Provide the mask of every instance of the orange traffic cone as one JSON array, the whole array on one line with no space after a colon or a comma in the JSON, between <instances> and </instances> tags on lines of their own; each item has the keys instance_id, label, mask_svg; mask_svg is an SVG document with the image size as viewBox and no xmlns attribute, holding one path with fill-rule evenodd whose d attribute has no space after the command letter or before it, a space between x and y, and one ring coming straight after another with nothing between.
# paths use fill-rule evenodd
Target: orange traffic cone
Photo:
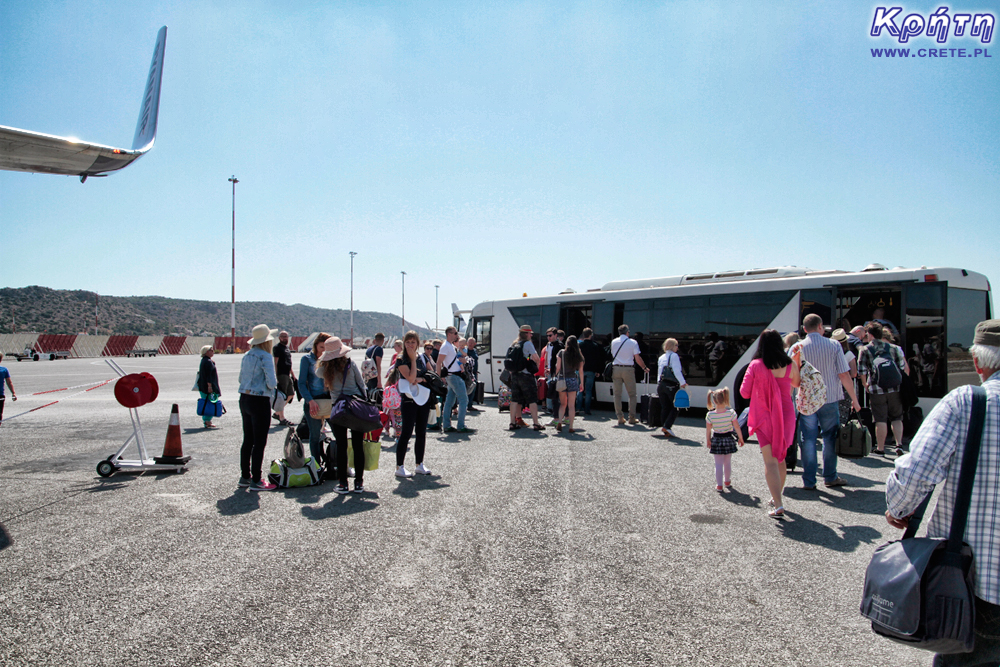
<instances>
[{"instance_id":1,"label":"orange traffic cone","mask_svg":"<svg viewBox=\"0 0 1000 667\"><path fill-rule=\"evenodd\" d=\"M192 458L183 456L182 447L178 405L173 403L162 457L154 457L155 463L180 464L187 463Z\"/></svg>"}]
</instances>

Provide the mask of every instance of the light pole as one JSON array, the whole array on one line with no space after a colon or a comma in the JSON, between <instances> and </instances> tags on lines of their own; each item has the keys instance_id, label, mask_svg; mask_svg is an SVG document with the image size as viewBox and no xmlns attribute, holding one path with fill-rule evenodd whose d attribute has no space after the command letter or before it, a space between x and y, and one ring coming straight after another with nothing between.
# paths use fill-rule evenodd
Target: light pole
<instances>
[{"instance_id":1,"label":"light pole","mask_svg":"<svg viewBox=\"0 0 1000 667\"><path fill-rule=\"evenodd\" d=\"M435 331L438 327L438 297L439 285L435 285Z\"/></svg>"},{"instance_id":2,"label":"light pole","mask_svg":"<svg viewBox=\"0 0 1000 667\"><path fill-rule=\"evenodd\" d=\"M405 276L407 275L405 271L401 271L402 286L401 325L401 338L405 336Z\"/></svg>"},{"instance_id":3,"label":"light pole","mask_svg":"<svg viewBox=\"0 0 1000 667\"><path fill-rule=\"evenodd\" d=\"M349 251L351 266L350 291L350 335L351 337L350 346L353 350L354 333L353 324L353 262L354 258L357 254L357 252Z\"/></svg>"},{"instance_id":4,"label":"light pole","mask_svg":"<svg viewBox=\"0 0 1000 667\"><path fill-rule=\"evenodd\" d=\"M235 332L235 186L239 181L234 175L227 180L232 183L232 291L231 314L231 345L232 353L235 354L237 350Z\"/></svg>"}]
</instances>

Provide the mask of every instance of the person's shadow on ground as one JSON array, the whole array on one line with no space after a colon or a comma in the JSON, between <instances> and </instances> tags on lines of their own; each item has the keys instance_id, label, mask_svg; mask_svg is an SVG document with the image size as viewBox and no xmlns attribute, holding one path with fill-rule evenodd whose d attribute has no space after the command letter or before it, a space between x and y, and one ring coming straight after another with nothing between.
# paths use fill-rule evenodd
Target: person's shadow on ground
<instances>
[{"instance_id":1,"label":"person's shadow on ground","mask_svg":"<svg viewBox=\"0 0 1000 667\"><path fill-rule=\"evenodd\" d=\"M310 520L321 520L352 515L376 509L380 504L372 501L378 499L378 494L374 492L367 492L360 494L351 494L337 495L321 506L306 506L301 508L302 516Z\"/></svg>"},{"instance_id":2,"label":"person's shadow on ground","mask_svg":"<svg viewBox=\"0 0 1000 667\"><path fill-rule=\"evenodd\" d=\"M224 516L234 516L248 513L260 508L259 492L252 492L242 488L237 488L229 497L218 500L216 504L218 513Z\"/></svg>"},{"instance_id":3,"label":"person's shadow on ground","mask_svg":"<svg viewBox=\"0 0 1000 667\"><path fill-rule=\"evenodd\" d=\"M783 520L778 523L778 527L782 532L784 536L797 541L816 545L836 551L847 553L855 551L860 544L872 544L883 539L882 533L871 527L858 525L848 526L839 523L835 529L790 511L786 507Z\"/></svg>"}]
</instances>

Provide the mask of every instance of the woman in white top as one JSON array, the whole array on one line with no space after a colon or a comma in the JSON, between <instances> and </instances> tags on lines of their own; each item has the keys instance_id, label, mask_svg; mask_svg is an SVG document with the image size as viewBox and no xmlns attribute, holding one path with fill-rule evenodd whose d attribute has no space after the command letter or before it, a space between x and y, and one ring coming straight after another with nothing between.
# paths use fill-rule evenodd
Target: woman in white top
<instances>
[{"instance_id":1,"label":"woman in white top","mask_svg":"<svg viewBox=\"0 0 1000 667\"><path fill-rule=\"evenodd\" d=\"M674 406L674 398L677 391L688 386L684 376L677 352L678 342L673 338L669 338L663 342L663 354L658 358L657 387L657 393L660 401L663 420L662 433L668 437L676 437L671 430L678 412Z\"/></svg>"}]
</instances>

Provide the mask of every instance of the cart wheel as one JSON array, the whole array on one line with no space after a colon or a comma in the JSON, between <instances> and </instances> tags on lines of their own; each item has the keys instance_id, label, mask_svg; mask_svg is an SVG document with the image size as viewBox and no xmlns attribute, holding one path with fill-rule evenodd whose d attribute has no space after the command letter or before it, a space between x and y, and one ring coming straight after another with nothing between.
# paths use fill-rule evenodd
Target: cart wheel
<instances>
[{"instance_id":1,"label":"cart wheel","mask_svg":"<svg viewBox=\"0 0 1000 667\"><path fill-rule=\"evenodd\" d=\"M37 353L33 355L33 359L34 361L38 361L40 357L39 356Z\"/></svg>"},{"instance_id":2,"label":"cart wheel","mask_svg":"<svg viewBox=\"0 0 1000 667\"><path fill-rule=\"evenodd\" d=\"M100 476L105 478L110 477L118 470L109 460L104 460L99 463L96 468L97 472Z\"/></svg>"},{"instance_id":3,"label":"cart wheel","mask_svg":"<svg viewBox=\"0 0 1000 667\"><path fill-rule=\"evenodd\" d=\"M50 353L49 358L49 359L53 361L56 359L56 355L54 353Z\"/></svg>"}]
</instances>

